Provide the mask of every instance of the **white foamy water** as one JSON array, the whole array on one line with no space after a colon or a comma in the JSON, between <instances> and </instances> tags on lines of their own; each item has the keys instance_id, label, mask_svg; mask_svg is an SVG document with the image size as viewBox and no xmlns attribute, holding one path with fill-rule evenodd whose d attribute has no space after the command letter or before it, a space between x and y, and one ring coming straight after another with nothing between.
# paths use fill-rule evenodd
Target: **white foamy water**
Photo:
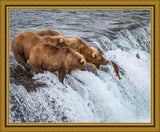
<instances>
[{"instance_id":1,"label":"white foamy water","mask_svg":"<svg viewBox=\"0 0 160 132\"><path fill-rule=\"evenodd\" d=\"M45 11L37 10L23 11L11 11L10 23L10 42L16 34L28 30L35 32L42 29L53 29L71 37L81 37L89 46L93 46L109 61L109 65L103 66L102 70L84 71L73 70L71 75L66 75L64 81L64 85L59 82L56 71L54 74L47 71L43 74L35 74L32 72L33 76L30 76L15 60L11 51L10 52L10 69L11 73L10 82L10 122L71 122L75 123L88 122L107 122L151 122L151 109L150 111L151 91L151 85L150 44L150 14L146 11L125 11L113 10L115 11L107 10L88 10L84 11L78 10L52 10ZM115 62L120 69L120 76L123 80L119 80L115 75L111 61ZM28 92L27 89L36 87L35 91ZM130 15L130 17L126 19L125 15ZM34 84L40 84L37 88ZM136 57L138 53L139 58ZM50 18L47 22L46 19ZM39 18L42 21L38 21ZM69 23L68 20L72 20Z\"/></svg>"}]
</instances>

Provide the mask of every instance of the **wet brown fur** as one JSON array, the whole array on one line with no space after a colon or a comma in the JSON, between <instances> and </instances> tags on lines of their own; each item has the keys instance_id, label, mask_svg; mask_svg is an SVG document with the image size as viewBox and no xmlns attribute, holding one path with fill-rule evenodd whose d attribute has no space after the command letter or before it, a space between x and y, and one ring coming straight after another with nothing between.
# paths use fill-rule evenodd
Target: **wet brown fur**
<instances>
[{"instance_id":1,"label":"wet brown fur","mask_svg":"<svg viewBox=\"0 0 160 132\"><path fill-rule=\"evenodd\" d=\"M50 43L54 45L59 47L60 45L60 47L67 46L66 43L65 38L61 36L47 36L41 37L34 33L29 31L27 31L19 34L13 39L11 48L16 60L21 64L28 70L30 70L26 65L27 59L29 59L30 52L34 46L35 46L42 43ZM62 40L63 38L64 42L60 44L59 42L61 38Z\"/></svg>"},{"instance_id":2,"label":"wet brown fur","mask_svg":"<svg viewBox=\"0 0 160 132\"><path fill-rule=\"evenodd\" d=\"M49 30L51 29L47 30L42 30L35 33L40 36L45 36L49 35L54 36L61 36L65 37L66 41L67 41L67 45L81 54L85 57L87 63L93 64L94 67L99 68L100 65L105 65L107 64L107 60L101 55L103 54L101 54L92 48L85 44L85 42L80 38L70 38L63 35L53 30ZM96 53L96 56L94 57L93 58L92 53Z\"/></svg>"},{"instance_id":3,"label":"wet brown fur","mask_svg":"<svg viewBox=\"0 0 160 132\"><path fill-rule=\"evenodd\" d=\"M29 63L32 68L36 74L39 73L43 73L44 70L47 70L51 72L58 71L59 71L59 79L62 83L66 74L71 73L71 70L74 69L82 70L86 70L86 62L83 56L71 48L67 47L58 48L53 45L46 43L42 44L41 44L34 47L31 52L30 55L29 59ZM83 58L84 62L84 63L81 64L80 62Z\"/></svg>"}]
</instances>

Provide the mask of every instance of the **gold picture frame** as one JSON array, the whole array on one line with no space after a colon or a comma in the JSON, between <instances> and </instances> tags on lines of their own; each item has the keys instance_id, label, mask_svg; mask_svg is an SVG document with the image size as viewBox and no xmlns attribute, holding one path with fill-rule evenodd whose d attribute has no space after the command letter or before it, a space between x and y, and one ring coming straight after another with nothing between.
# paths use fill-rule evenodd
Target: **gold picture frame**
<instances>
[{"instance_id":1,"label":"gold picture frame","mask_svg":"<svg viewBox=\"0 0 160 132\"><path fill-rule=\"evenodd\" d=\"M51 131L77 131L75 132L90 131L94 132L101 131L129 131L156 132L160 131L160 77L159 79L160 73L159 69L160 63L160 55L159 51L160 47L160 1L158 0L116 0L107 0L109 1L101 0L100 1L96 0L77 1L67 0L69 1L63 0L60 1L56 0L53 1L49 0L44 1L40 0L36 1L30 0L26 1L12 0L1 0L0 3L1 4L0 9L0 39L1 43L0 52L1 56L0 63L1 69L0 71L1 75L0 80L1 78L0 100L1 98L0 105L0 131L5 132L13 131L18 132L35 131L46 131L44 132ZM151 123L9 123L9 10L11 9L149 9L151 12L151 44L152 48L151 55L151 114Z\"/></svg>"}]
</instances>

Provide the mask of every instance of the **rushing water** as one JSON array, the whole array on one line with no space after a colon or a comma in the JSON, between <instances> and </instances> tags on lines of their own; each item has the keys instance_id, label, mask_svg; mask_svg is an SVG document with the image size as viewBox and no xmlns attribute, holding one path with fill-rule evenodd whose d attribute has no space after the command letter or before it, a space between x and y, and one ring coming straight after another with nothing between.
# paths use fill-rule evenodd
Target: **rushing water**
<instances>
[{"instance_id":1,"label":"rushing water","mask_svg":"<svg viewBox=\"0 0 160 132\"><path fill-rule=\"evenodd\" d=\"M10 47L10 122L90 122L151 122L151 111L150 107L151 97L151 69L150 60L151 42L150 19L150 10L10 10L10 45L11 45L13 38L18 34L25 31L32 31L34 32L45 29L53 29L68 37L80 37L90 46L94 46L109 62L114 61L119 67L122 80L120 80L116 77L111 63L102 67L102 70L97 70L89 65L87 71L72 71L72 75L67 75L64 80L64 86L59 82L56 71L54 74L47 71L43 74L36 74L32 71L28 72L19 64L16 61Z\"/></svg>"}]
</instances>

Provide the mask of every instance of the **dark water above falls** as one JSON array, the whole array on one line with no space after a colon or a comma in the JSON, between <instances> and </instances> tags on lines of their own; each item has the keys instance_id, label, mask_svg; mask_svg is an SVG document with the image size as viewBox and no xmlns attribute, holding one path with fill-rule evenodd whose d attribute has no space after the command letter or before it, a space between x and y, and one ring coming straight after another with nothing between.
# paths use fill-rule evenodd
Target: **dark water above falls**
<instances>
[{"instance_id":1,"label":"dark water above falls","mask_svg":"<svg viewBox=\"0 0 160 132\"><path fill-rule=\"evenodd\" d=\"M60 83L57 77L57 72L53 73L45 71L45 74L34 74L34 72L27 72L21 65L17 63L10 48L10 122L151 122L151 111L150 106L151 96L150 92L151 86L151 81L150 76L151 72L150 57L151 45L150 14L150 10L10 10L10 46L14 37L21 32L28 31L36 32L45 29L53 29L68 37L81 37L89 46L93 46L109 61L114 61L120 68L120 75L123 80L119 80L115 75L114 70L111 64L102 67L102 70L97 70L89 65L87 71L73 71L71 75L66 75L64 82L65 86Z\"/></svg>"}]
</instances>

